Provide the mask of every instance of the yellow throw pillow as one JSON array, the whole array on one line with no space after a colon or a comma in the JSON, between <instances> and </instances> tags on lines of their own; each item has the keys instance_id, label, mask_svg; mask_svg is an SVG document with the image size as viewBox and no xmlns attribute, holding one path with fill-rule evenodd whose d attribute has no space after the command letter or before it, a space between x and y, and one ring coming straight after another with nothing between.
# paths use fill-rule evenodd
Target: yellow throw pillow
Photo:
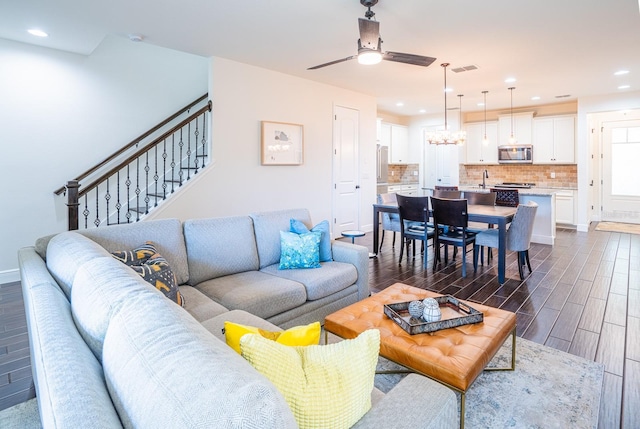
<instances>
[{"instance_id":1,"label":"yellow throw pillow","mask_svg":"<svg viewBox=\"0 0 640 429\"><path fill-rule=\"evenodd\" d=\"M315 322L305 326L299 326L290 328L284 331L273 332L260 329L255 327L242 325L227 321L226 320L224 326L226 343L240 354L240 339L246 334L259 334L265 338L272 340L284 345L291 346L299 346L318 345L321 332L321 326L319 322Z\"/></svg>"},{"instance_id":2,"label":"yellow throw pillow","mask_svg":"<svg viewBox=\"0 0 640 429\"><path fill-rule=\"evenodd\" d=\"M293 413L300 428L350 428L371 408L371 396L380 344L380 335L378 330L366 330L354 340L346 340L333 344L302 347L287 347L254 334L243 336L240 342L243 357L272 382L283 395Z\"/></svg>"}]
</instances>

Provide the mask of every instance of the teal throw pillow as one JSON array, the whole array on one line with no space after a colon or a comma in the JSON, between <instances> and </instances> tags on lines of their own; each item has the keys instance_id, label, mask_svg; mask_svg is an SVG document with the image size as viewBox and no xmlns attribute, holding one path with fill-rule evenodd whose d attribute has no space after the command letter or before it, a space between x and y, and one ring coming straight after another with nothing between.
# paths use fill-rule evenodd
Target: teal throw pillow
<instances>
[{"instance_id":1,"label":"teal throw pillow","mask_svg":"<svg viewBox=\"0 0 640 429\"><path fill-rule=\"evenodd\" d=\"M311 232L300 234L284 231L280 231L281 243L281 253L279 269L316 268L321 267L319 260L319 247L321 236L321 232Z\"/></svg>"},{"instance_id":2,"label":"teal throw pillow","mask_svg":"<svg viewBox=\"0 0 640 429\"><path fill-rule=\"evenodd\" d=\"M332 254L329 222L325 220L312 227L311 232L321 232L322 234L320 243L319 254L320 252L319 258L320 262L326 262L333 261ZM290 231L294 233L301 234L310 232L306 225L301 221L294 219L290 219Z\"/></svg>"}]
</instances>

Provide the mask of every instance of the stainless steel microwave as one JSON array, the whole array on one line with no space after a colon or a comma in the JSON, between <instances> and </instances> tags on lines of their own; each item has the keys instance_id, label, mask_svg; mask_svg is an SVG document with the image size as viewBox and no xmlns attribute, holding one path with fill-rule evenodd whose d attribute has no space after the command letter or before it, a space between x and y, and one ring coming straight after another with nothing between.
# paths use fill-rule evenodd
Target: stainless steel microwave
<instances>
[{"instance_id":1,"label":"stainless steel microwave","mask_svg":"<svg viewBox=\"0 0 640 429\"><path fill-rule=\"evenodd\" d=\"M533 158L532 153L533 149L533 145L504 145L498 147L498 163L533 163Z\"/></svg>"}]
</instances>

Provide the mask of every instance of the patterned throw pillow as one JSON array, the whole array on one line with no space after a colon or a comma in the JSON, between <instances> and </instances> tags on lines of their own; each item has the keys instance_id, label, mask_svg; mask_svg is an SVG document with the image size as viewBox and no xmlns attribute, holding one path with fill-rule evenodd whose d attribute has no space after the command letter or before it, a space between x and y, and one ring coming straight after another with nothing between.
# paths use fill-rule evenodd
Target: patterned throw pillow
<instances>
[{"instance_id":1,"label":"patterned throw pillow","mask_svg":"<svg viewBox=\"0 0 640 429\"><path fill-rule=\"evenodd\" d=\"M166 260L156 251L155 246L152 242L146 242L145 245L139 247L131 251L119 251L111 253L115 258L129 266L146 281L162 292L168 298L175 302L179 305L184 307L185 301L179 290L176 277Z\"/></svg>"},{"instance_id":2,"label":"patterned throw pillow","mask_svg":"<svg viewBox=\"0 0 640 429\"><path fill-rule=\"evenodd\" d=\"M279 269L316 268L321 267L319 260L319 245L321 237L321 232L311 232L304 234L298 234L284 231L280 231L281 241L281 255Z\"/></svg>"},{"instance_id":3,"label":"patterned throw pillow","mask_svg":"<svg viewBox=\"0 0 640 429\"><path fill-rule=\"evenodd\" d=\"M380 332L371 328L352 340L345 340L334 344L299 347L288 347L255 334L244 335L240 341L242 356L273 383L285 398L300 428L350 428L371 408L371 396L380 344Z\"/></svg>"},{"instance_id":4,"label":"patterned throw pillow","mask_svg":"<svg viewBox=\"0 0 640 429\"><path fill-rule=\"evenodd\" d=\"M321 327L319 322L314 322L308 325L292 327L286 330L273 332L254 327L234 323L229 321L225 321L224 328L225 339L227 344L240 354L240 339L246 334L259 334L266 338L288 346L299 346L318 345L321 333Z\"/></svg>"},{"instance_id":5,"label":"patterned throw pillow","mask_svg":"<svg viewBox=\"0 0 640 429\"><path fill-rule=\"evenodd\" d=\"M319 262L326 262L333 261L332 257L332 253L330 231L330 226L327 220L322 221L313 227L310 231L304 223L295 219L290 219L290 232L301 234L310 232L321 232L321 239L319 247Z\"/></svg>"}]
</instances>

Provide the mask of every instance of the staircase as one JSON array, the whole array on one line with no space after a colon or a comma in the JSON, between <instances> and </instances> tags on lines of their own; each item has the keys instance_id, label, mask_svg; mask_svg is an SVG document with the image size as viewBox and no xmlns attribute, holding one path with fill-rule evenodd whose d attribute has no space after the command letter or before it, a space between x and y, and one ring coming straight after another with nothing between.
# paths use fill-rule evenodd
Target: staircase
<instances>
[{"instance_id":1,"label":"staircase","mask_svg":"<svg viewBox=\"0 0 640 429\"><path fill-rule=\"evenodd\" d=\"M93 228L108 225L136 222L168 198L184 184L205 167L209 157L207 144L212 104L207 98L209 94L204 94L117 151L98 164L54 191L56 195L66 195L68 211L68 230Z\"/></svg>"}]
</instances>

